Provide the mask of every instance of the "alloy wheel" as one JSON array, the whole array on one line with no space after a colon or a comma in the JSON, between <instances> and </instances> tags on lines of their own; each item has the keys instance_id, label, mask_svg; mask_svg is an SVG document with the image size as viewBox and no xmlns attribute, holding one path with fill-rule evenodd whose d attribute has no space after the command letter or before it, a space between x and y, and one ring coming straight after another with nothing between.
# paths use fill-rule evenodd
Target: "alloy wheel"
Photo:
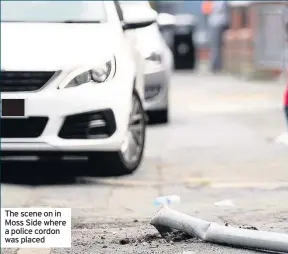
<instances>
[{"instance_id":1,"label":"alloy wheel","mask_svg":"<svg viewBox=\"0 0 288 254\"><path fill-rule=\"evenodd\" d=\"M140 158L142 155L144 143L145 135L145 117L143 109L140 100L137 96L134 95L132 101L132 108L129 119L129 123L126 135L123 143L121 149L121 153L124 160L128 165L132 165L138 162Z\"/></svg>"}]
</instances>

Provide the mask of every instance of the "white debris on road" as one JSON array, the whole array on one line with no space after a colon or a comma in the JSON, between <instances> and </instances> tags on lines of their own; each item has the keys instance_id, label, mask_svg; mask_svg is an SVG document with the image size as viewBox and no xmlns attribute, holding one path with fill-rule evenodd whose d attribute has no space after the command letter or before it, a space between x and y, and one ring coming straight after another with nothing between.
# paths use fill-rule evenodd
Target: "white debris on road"
<instances>
[{"instance_id":1,"label":"white debris on road","mask_svg":"<svg viewBox=\"0 0 288 254\"><path fill-rule=\"evenodd\" d=\"M284 132L286 133L283 133L275 139L276 144L277 143L280 143L288 146L288 132Z\"/></svg>"},{"instance_id":2,"label":"white debris on road","mask_svg":"<svg viewBox=\"0 0 288 254\"><path fill-rule=\"evenodd\" d=\"M235 206L232 200L225 200L221 201L214 203L215 206L222 207L235 207Z\"/></svg>"}]
</instances>

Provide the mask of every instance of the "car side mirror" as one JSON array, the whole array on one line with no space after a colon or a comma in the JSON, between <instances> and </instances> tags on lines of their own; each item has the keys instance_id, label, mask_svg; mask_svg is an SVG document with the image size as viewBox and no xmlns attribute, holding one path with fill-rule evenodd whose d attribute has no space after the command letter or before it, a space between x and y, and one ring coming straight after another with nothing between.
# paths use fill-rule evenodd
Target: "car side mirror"
<instances>
[{"instance_id":1,"label":"car side mirror","mask_svg":"<svg viewBox=\"0 0 288 254\"><path fill-rule=\"evenodd\" d=\"M123 19L122 24L123 29L126 30L142 28L152 25L153 23L157 21L157 12L150 8L141 8L141 10L137 12L136 12L134 8L128 9L130 8L126 8Z\"/></svg>"}]
</instances>

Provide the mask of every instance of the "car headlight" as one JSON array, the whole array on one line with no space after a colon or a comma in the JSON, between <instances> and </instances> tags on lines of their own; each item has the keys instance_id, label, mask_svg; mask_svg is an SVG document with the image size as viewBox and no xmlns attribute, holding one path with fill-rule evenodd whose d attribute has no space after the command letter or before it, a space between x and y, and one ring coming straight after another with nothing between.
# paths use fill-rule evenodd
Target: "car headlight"
<instances>
[{"instance_id":1,"label":"car headlight","mask_svg":"<svg viewBox=\"0 0 288 254\"><path fill-rule=\"evenodd\" d=\"M162 58L160 54L155 52L152 52L149 56L144 59L150 61L160 64L162 63Z\"/></svg>"},{"instance_id":2,"label":"car headlight","mask_svg":"<svg viewBox=\"0 0 288 254\"><path fill-rule=\"evenodd\" d=\"M71 81L69 83L65 88L74 87L85 84L91 82L98 83L102 83L107 81L113 78L115 74L116 70L116 62L114 58L113 60L109 61L102 65L84 72L78 75Z\"/></svg>"}]
</instances>

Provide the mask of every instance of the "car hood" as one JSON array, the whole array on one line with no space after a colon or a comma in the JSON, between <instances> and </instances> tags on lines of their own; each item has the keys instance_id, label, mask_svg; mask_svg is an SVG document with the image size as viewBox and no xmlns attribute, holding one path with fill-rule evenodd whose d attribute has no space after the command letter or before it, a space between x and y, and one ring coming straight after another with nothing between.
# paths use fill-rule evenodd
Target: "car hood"
<instances>
[{"instance_id":1,"label":"car hood","mask_svg":"<svg viewBox=\"0 0 288 254\"><path fill-rule=\"evenodd\" d=\"M43 24L23 23L1 23L1 68L5 70L40 70L44 71L53 70L66 70L79 67L83 67L100 64L110 59L115 51L120 37L106 31L109 29L108 24L61 24L47 23Z\"/></svg>"}]
</instances>

